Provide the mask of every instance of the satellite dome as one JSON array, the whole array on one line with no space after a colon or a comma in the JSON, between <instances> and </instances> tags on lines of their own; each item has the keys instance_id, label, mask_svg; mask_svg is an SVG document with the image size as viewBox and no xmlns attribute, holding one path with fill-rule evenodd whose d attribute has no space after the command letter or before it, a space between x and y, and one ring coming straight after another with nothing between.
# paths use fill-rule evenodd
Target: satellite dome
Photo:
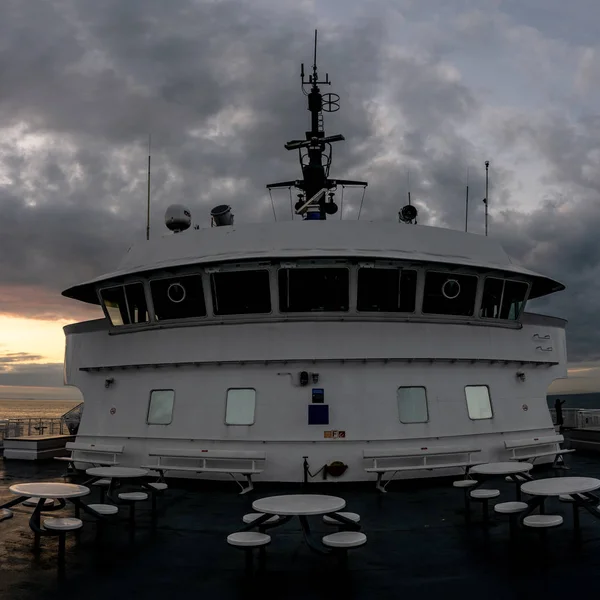
<instances>
[{"instance_id":1,"label":"satellite dome","mask_svg":"<svg viewBox=\"0 0 600 600\"><path fill-rule=\"evenodd\" d=\"M165 215L165 222L168 229L176 233L183 231L189 228L191 224L191 211L186 207L179 204L173 204L167 208Z\"/></svg>"}]
</instances>

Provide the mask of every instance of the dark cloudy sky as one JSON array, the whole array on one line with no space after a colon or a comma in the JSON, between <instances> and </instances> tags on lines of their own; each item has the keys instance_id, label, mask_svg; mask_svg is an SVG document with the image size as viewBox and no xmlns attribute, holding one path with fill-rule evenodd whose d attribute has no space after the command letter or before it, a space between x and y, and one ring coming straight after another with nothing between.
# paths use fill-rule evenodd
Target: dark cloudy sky
<instances>
[{"instance_id":1,"label":"dark cloudy sky","mask_svg":"<svg viewBox=\"0 0 600 600\"><path fill-rule=\"evenodd\" d=\"M131 242L144 239L148 133L153 134L152 233L162 235L164 209L173 202L187 203L200 226L207 225L210 207L224 202L233 205L237 223L274 219L265 183L299 176L295 154L284 151L283 143L303 135L309 120L299 82L299 62L311 63L314 28L319 28L319 60L322 73L328 72L341 99L342 111L325 117L327 133L344 133L348 141L336 144L333 175L370 181L361 219L394 219L406 196L408 169L413 197L420 208L421 223L459 229L464 227L464 189L467 167L471 194L470 231L483 232L484 160L490 160L490 235L499 238L516 261L566 283L568 290L530 307L569 319L569 359L594 367L600 358L600 337L595 318L600 294L598 229L600 225L600 116L597 100L600 89L600 43L597 33L600 4L591 0L379 0L359 1L263 0L103 0L4 0L0 22L0 327L0 384L60 385L61 324L99 314L59 296L61 289L114 268ZM26 348L4 330L11 321L34 333L37 327L54 327L53 351L36 347L34 334ZM344 218L357 218L360 192L346 193ZM288 192L274 194L278 219L290 219Z\"/></svg>"}]
</instances>

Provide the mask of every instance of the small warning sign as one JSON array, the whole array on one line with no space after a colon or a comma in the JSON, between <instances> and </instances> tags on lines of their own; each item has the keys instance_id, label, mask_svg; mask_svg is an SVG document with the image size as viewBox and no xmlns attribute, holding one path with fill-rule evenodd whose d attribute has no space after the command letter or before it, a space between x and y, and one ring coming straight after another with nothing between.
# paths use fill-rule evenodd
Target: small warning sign
<instances>
[{"instance_id":1,"label":"small warning sign","mask_svg":"<svg viewBox=\"0 0 600 600\"><path fill-rule=\"evenodd\" d=\"M344 438L346 437L346 433L345 431L335 430L326 430L328 431L324 431L324 438L327 439L335 439Z\"/></svg>"}]
</instances>

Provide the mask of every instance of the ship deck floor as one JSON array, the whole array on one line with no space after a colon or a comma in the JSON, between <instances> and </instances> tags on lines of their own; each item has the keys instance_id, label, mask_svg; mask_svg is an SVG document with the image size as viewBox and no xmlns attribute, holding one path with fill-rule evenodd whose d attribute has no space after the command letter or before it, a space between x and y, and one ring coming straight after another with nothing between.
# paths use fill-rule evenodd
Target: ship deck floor
<instances>
[{"instance_id":1,"label":"ship deck floor","mask_svg":"<svg viewBox=\"0 0 600 600\"><path fill-rule=\"evenodd\" d=\"M239 497L233 483L216 487L178 480L160 500L165 509L154 532L150 526L149 511L141 510L133 538L125 525L108 527L102 543L96 543L93 524L86 524L78 542L68 535L65 581L57 581L57 538L42 539L42 552L37 559L33 552L33 535L28 526L30 509L18 506L12 519L0 522L0 598L4 600L83 599L87 600L133 598L170 600L174 595L223 600L246 597L376 599L389 598L458 598L476 595L488 599L539 598L567 598L576 590L595 590L600 566L600 522L582 510L581 519L583 545L573 546L571 506L554 500L547 502L547 513L562 514L566 523L548 532L545 557L537 532L524 532L518 547L509 547L507 520L494 518L487 534L481 526L466 527L461 511L463 491L453 488L449 479L391 483L388 495L378 494L371 483L367 486L331 485L324 492L340 495L347 500L347 510L360 513L368 544L350 553L348 573L338 573L328 558L312 554L302 539L297 518L280 528L269 530L274 540L267 550L267 573L250 584L243 577L243 554L227 545L226 536L240 527L242 515L251 511L252 499L276 493L302 491L299 485L276 489L258 482L253 493ZM0 461L0 501L9 499L8 485L24 481L62 481L63 464ZM600 477L600 458L575 454L567 458L572 470L560 473ZM514 487L501 478L487 484L502 490L500 501L514 499ZM325 533L333 531L314 517L314 530ZM310 483L306 492L323 492L323 484ZM474 504L474 524L478 521L481 506ZM547 476L542 468L534 470L534 477Z\"/></svg>"}]
</instances>

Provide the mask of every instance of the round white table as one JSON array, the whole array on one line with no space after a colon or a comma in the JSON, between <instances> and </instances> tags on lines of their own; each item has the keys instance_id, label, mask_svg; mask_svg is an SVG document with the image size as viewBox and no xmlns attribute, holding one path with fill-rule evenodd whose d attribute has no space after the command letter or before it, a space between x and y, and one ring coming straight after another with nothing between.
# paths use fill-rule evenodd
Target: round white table
<instances>
[{"instance_id":1,"label":"round white table","mask_svg":"<svg viewBox=\"0 0 600 600\"><path fill-rule=\"evenodd\" d=\"M81 502L80 498L91 493L88 486L56 482L31 482L15 484L9 487L9 491L18 498L7 503L0 507L8 509L30 498L39 498L39 501L31 516L29 524L35 535L35 549L39 548L40 536L54 535L41 528L41 511L45 512L64 508L67 500L74 504L76 517L78 518L80 509L97 518L103 517ZM48 508L44 507L47 498L58 499L58 505Z\"/></svg>"},{"instance_id":2,"label":"round white table","mask_svg":"<svg viewBox=\"0 0 600 600\"><path fill-rule=\"evenodd\" d=\"M541 479L524 483L521 487L522 492L535 496L551 496L570 495L590 492L600 488L600 479L584 477L556 477L552 478Z\"/></svg>"},{"instance_id":3,"label":"round white table","mask_svg":"<svg viewBox=\"0 0 600 600\"><path fill-rule=\"evenodd\" d=\"M600 479L585 477L553 477L524 483L521 487L522 492L535 497L528 502L530 509L523 514L523 518L532 512L538 505L543 513L545 498L566 495L571 495L573 502L573 516L575 536L577 541L580 535L579 520L579 507L584 508L599 519L600 512L596 507L599 499L588 493L600 489Z\"/></svg>"},{"instance_id":4,"label":"round white table","mask_svg":"<svg viewBox=\"0 0 600 600\"><path fill-rule=\"evenodd\" d=\"M40 482L38 483L22 483L13 485L9 487L9 491L13 494L18 496L40 498L40 499L57 498L66 499L80 497L90 494L90 488L80 485L56 482Z\"/></svg>"},{"instance_id":5,"label":"round white table","mask_svg":"<svg viewBox=\"0 0 600 600\"><path fill-rule=\"evenodd\" d=\"M469 473L471 474L487 476L509 476L516 485L516 500L521 501L521 490L520 485L522 482L516 475L527 473L533 468L533 464L525 462L508 461L506 462L496 462L480 464L470 468Z\"/></svg>"},{"instance_id":6,"label":"round white table","mask_svg":"<svg viewBox=\"0 0 600 600\"><path fill-rule=\"evenodd\" d=\"M360 529L360 525L338 514L346 505L345 499L333 496L312 494L300 494L298 495L283 495L264 498L254 501L251 507L256 511L264 514L246 527L242 531L258 526L263 523L273 515L278 515L283 518L275 525L280 525L288 521L295 516L299 518L302 530L307 544L310 549L322 555L330 554L331 550L320 545L312 538L307 516L328 515L338 521L349 529L355 531Z\"/></svg>"},{"instance_id":7,"label":"round white table","mask_svg":"<svg viewBox=\"0 0 600 600\"><path fill-rule=\"evenodd\" d=\"M148 474L148 470L141 468L114 466L106 467L94 467L86 469L86 474L92 476L92 481L102 478L110 479L110 483L105 496L112 502L117 505L124 504L115 494L119 485L118 480L134 479L144 477ZM155 515L154 489L146 488L152 494L153 502L153 518Z\"/></svg>"},{"instance_id":8,"label":"round white table","mask_svg":"<svg viewBox=\"0 0 600 600\"><path fill-rule=\"evenodd\" d=\"M346 505L346 501L341 498L333 496L323 495L302 494L300 495L283 495L265 498L254 501L252 506L255 511L271 515L276 514L286 516L310 516L327 514L336 512L343 509Z\"/></svg>"},{"instance_id":9,"label":"round white table","mask_svg":"<svg viewBox=\"0 0 600 600\"><path fill-rule=\"evenodd\" d=\"M533 464L524 462L518 462L499 462L479 464L470 468L469 473L473 474L492 475L513 475L528 472L533 468Z\"/></svg>"}]
</instances>

